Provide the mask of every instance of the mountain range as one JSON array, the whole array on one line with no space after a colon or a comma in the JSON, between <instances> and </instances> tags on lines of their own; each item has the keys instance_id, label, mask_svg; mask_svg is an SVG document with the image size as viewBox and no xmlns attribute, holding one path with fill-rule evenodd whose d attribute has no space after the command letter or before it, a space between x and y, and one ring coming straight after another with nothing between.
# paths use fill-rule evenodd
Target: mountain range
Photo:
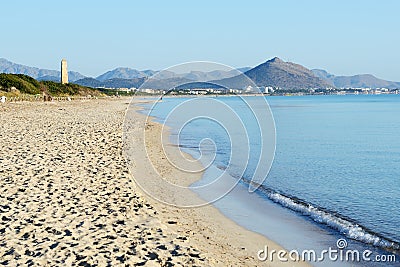
<instances>
[{"instance_id":1,"label":"mountain range","mask_svg":"<svg viewBox=\"0 0 400 267\"><path fill-rule=\"evenodd\" d=\"M194 81L206 81L222 79L232 77L236 75L239 71L244 72L252 68L247 67L236 70L227 71L221 70L216 70L207 72L201 71L191 71L187 73L175 73L171 71L166 70L161 72L150 70L140 71L135 69L127 68L117 68L113 70L107 72L95 78L97 79L95 80L104 81L115 78L122 79L131 79L149 77L157 73L156 79L182 78Z\"/></svg>"},{"instance_id":2,"label":"mountain range","mask_svg":"<svg viewBox=\"0 0 400 267\"><path fill-rule=\"evenodd\" d=\"M334 87L339 88L384 88L393 89L400 88L400 82L396 82L380 79L370 74L365 74L350 76L336 76L327 72L327 71L319 69L313 69L312 71L314 75L324 80Z\"/></svg>"},{"instance_id":3,"label":"mountain range","mask_svg":"<svg viewBox=\"0 0 400 267\"><path fill-rule=\"evenodd\" d=\"M40 69L35 67L31 67L20 64L13 63L3 58L0 58L0 73L20 74L24 74L34 78L38 80L42 80L59 81L61 76L61 72L56 70ZM84 78L85 76L77 72L69 71L69 80L72 82Z\"/></svg>"},{"instance_id":4,"label":"mountain range","mask_svg":"<svg viewBox=\"0 0 400 267\"><path fill-rule=\"evenodd\" d=\"M120 67L106 72L94 78L86 77L78 72L69 71L69 80L80 85L95 87L120 88L140 87L146 81L146 86L156 89L167 89L178 84L193 83L198 81L214 83L225 87L243 89L252 84L248 78L258 86L270 86L285 89L332 88L390 88L388 89L400 88L400 82L393 82L380 79L370 74L366 74L350 76L336 76L321 69L316 69L310 70L301 65L290 62L286 62L276 57L253 68L247 67L229 71L218 70L206 72L202 71L192 71L185 73L176 73L169 71L140 70L124 67ZM14 63L0 57L0 73L26 74L38 80L60 81L60 71L36 68ZM157 74L155 79L147 79L155 74Z\"/></svg>"}]
</instances>

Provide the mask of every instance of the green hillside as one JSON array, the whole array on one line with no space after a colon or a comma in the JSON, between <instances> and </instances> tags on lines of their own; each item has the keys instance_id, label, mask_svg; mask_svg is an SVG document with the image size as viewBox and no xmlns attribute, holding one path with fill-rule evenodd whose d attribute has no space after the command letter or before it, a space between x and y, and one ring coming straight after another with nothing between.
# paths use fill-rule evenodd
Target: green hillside
<instances>
[{"instance_id":1,"label":"green hillside","mask_svg":"<svg viewBox=\"0 0 400 267\"><path fill-rule=\"evenodd\" d=\"M26 94L33 95L45 93L54 96L85 96L89 95L94 96L100 96L104 94L96 89L71 83L67 84L63 84L55 82L49 81L38 81L31 77L23 74L10 74L0 73L0 94L11 96L17 96L21 94Z\"/></svg>"}]
</instances>

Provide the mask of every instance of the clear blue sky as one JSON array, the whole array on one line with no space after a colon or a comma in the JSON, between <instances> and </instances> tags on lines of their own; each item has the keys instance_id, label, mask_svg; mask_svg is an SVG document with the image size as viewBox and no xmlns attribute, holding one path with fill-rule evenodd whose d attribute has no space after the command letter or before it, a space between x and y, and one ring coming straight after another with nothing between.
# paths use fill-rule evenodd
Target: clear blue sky
<instances>
[{"instance_id":1,"label":"clear blue sky","mask_svg":"<svg viewBox=\"0 0 400 267\"><path fill-rule=\"evenodd\" d=\"M214 61L236 67L253 66L275 56L301 64L309 68L322 68L338 75L349 75L363 73L371 73L381 78L400 81L400 1L392 0L377 1L359 0L346 1L332 0L221 1L214 0L190 1L136 1L132 0L94 1L75 0L63 1L28 1L15 0L2 2L0 19L1 25L0 56L17 63L58 70L61 58L67 58L70 70L78 71L85 75L96 76L106 71L120 66L141 69L160 69L184 62L198 60Z\"/></svg>"}]
</instances>

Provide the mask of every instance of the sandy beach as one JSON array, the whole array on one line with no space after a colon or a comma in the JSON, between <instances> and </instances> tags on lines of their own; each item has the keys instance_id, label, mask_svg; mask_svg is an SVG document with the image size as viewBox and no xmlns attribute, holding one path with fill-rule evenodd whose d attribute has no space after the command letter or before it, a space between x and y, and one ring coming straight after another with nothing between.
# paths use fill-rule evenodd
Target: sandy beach
<instances>
[{"instance_id":1,"label":"sandy beach","mask_svg":"<svg viewBox=\"0 0 400 267\"><path fill-rule=\"evenodd\" d=\"M256 252L266 245L271 249L282 249L279 245L258 234L246 230L224 216L212 206L182 209L161 203L150 196L135 183L135 177L147 177L150 183L156 183L158 174L175 183L187 185L200 178L201 173L195 173L189 177L172 168L164 157L159 140L162 125L152 122L145 125L145 117L132 108L127 112L131 119L125 126L125 135L123 140L123 131L126 112L130 98L117 99L42 103L7 103L0 106L0 119L2 126L0 132L0 265L57 266L240 266L299 266L305 263L259 262ZM178 196L171 190L154 187L154 190L164 190L164 194L181 198L198 198L190 190ZM145 166L149 157L155 163L156 173ZM147 148L141 147L144 130L148 139ZM171 153L178 155L178 149L173 146L167 146Z\"/></svg>"}]
</instances>

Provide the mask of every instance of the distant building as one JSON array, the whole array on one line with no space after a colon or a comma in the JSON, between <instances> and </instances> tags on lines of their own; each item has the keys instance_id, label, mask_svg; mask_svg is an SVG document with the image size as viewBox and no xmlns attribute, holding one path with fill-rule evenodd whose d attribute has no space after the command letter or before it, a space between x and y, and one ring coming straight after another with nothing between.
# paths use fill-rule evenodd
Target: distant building
<instances>
[{"instance_id":1,"label":"distant building","mask_svg":"<svg viewBox=\"0 0 400 267\"><path fill-rule=\"evenodd\" d=\"M267 86L264 88L264 92L262 93L268 94L269 93L273 93L274 92L273 87L269 86Z\"/></svg>"},{"instance_id":2,"label":"distant building","mask_svg":"<svg viewBox=\"0 0 400 267\"><path fill-rule=\"evenodd\" d=\"M243 90L247 93L249 93L253 91L253 87L250 85L248 86Z\"/></svg>"},{"instance_id":3,"label":"distant building","mask_svg":"<svg viewBox=\"0 0 400 267\"><path fill-rule=\"evenodd\" d=\"M66 59L62 59L61 64L61 83L64 84L68 84L68 76L67 63Z\"/></svg>"},{"instance_id":4,"label":"distant building","mask_svg":"<svg viewBox=\"0 0 400 267\"><path fill-rule=\"evenodd\" d=\"M150 94L159 94L163 93L163 90L160 90L148 88L140 88L136 90L138 91L138 92Z\"/></svg>"},{"instance_id":5,"label":"distant building","mask_svg":"<svg viewBox=\"0 0 400 267\"><path fill-rule=\"evenodd\" d=\"M229 89L229 93L234 94L241 94L242 92L242 90L240 89Z\"/></svg>"}]
</instances>

